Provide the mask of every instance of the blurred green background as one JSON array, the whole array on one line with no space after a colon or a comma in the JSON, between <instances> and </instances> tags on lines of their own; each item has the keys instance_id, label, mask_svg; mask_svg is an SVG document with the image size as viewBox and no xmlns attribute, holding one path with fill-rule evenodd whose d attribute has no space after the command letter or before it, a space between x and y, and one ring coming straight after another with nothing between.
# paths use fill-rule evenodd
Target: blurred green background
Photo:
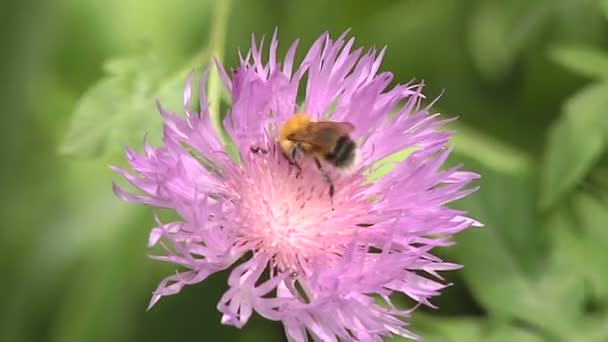
<instances>
[{"instance_id":1,"label":"blurred green background","mask_svg":"<svg viewBox=\"0 0 608 342\"><path fill-rule=\"evenodd\" d=\"M456 204L487 225L460 235L456 246L438 252L441 256L465 264L464 270L446 275L452 284L435 302L440 308L415 312L412 329L432 341L608 341L608 159L605 152L608 136L608 0L540 0L266 1L233 0L231 4L204 0L23 1L2 4L0 72L3 113L2 135L0 263L3 280L0 284L0 341L284 341L281 325L255 317L243 330L222 326L215 306L226 287L226 274L217 274L204 283L186 288L180 295L166 298L146 313L148 299L159 281L175 269L147 258L146 238L153 221L153 210L122 202L112 195L111 182L119 178L108 170L107 164L125 165L119 150L127 143L140 150L144 132L157 139L159 122L153 99L160 98L168 108L178 110L186 71L207 64L212 49L231 67L237 66L237 48L249 49L251 33L271 35L278 26L281 55L295 38L302 38L299 59L312 41L326 29L335 37L350 27L360 46L389 47L382 69L394 72L396 81L425 80L430 98L446 90L435 109L449 116L458 115L453 163L461 162L483 175L480 192Z\"/></svg>"}]
</instances>

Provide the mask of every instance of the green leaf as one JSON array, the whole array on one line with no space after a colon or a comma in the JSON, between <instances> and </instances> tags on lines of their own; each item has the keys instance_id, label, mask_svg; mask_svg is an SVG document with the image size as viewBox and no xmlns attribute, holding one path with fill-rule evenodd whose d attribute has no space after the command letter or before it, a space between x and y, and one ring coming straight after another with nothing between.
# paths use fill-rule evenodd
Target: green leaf
<instances>
[{"instance_id":1,"label":"green leaf","mask_svg":"<svg viewBox=\"0 0 608 342\"><path fill-rule=\"evenodd\" d=\"M551 58L564 67L582 75L594 78L603 78L608 77L608 52L602 50L595 47L587 46L560 46L550 50L550 54Z\"/></svg>"},{"instance_id":2,"label":"green leaf","mask_svg":"<svg viewBox=\"0 0 608 342\"><path fill-rule=\"evenodd\" d=\"M481 3L474 13L471 20L469 36L469 43L472 55L473 61L479 72L487 79L495 81L503 77L507 72L513 62L514 56L514 49L509 41L508 34L508 19L501 5L495 1L486 1Z\"/></svg>"},{"instance_id":3,"label":"green leaf","mask_svg":"<svg viewBox=\"0 0 608 342\"><path fill-rule=\"evenodd\" d=\"M600 6L602 9L607 19L608 19L608 0L601 0L600 2Z\"/></svg>"},{"instance_id":4,"label":"green leaf","mask_svg":"<svg viewBox=\"0 0 608 342\"><path fill-rule=\"evenodd\" d=\"M460 122L461 123L450 123L447 128L455 132L451 139L457 154L473 159L487 167L508 173L517 174L524 172L530 168L532 163L530 158L526 153L515 148ZM370 172L367 181L372 182L384 176L388 173L399 163L404 160L412 153L416 151L416 148L408 148L390 155L378 161L370 168Z\"/></svg>"},{"instance_id":5,"label":"green leaf","mask_svg":"<svg viewBox=\"0 0 608 342\"><path fill-rule=\"evenodd\" d=\"M608 315L602 314L597 315L590 315L581 320L576 323L579 328L579 335L573 342L604 342L608 340Z\"/></svg>"},{"instance_id":6,"label":"green leaf","mask_svg":"<svg viewBox=\"0 0 608 342\"><path fill-rule=\"evenodd\" d=\"M421 313L414 313L410 330L422 337L428 342L468 342L481 341L484 330L484 321L476 318L442 318L434 317L430 315ZM396 338L388 341L407 341L403 338Z\"/></svg>"},{"instance_id":7,"label":"green leaf","mask_svg":"<svg viewBox=\"0 0 608 342\"><path fill-rule=\"evenodd\" d=\"M581 45L603 45L606 33L605 28L606 19L599 7L598 0L564 0L560 1L555 1L555 9L553 19L553 23L560 23L551 27L551 41L557 41L561 43L569 43Z\"/></svg>"},{"instance_id":8,"label":"green leaf","mask_svg":"<svg viewBox=\"0 0 608 342\"><path fill-rule=\"evenodd\" d=\"M457 153L473 159L492 169L514 174L524 172L532 166L532 160L528 154L485 133L461 122L449 123L449 129L456 131L451 140Z\"/></svg>"},{"instance_id":9,"label":"green leaf","mask_svg":"<svg viewBox=\"0 0 608 342\"><path fill-rule=\"evenodd\" d=\"M608 135L608 116L604 113L608 105L608 81L590 86L569 99L565 106L565 112L550 129L545 155L545 160L542 167L542 186L541 205L545 208L552 206L559 198L573 189L590 171L592 167L598 160L604 150L605 142Z\"/></svg>"},{"instance_id":10,"label":"green leaf","mask_svg":"<svg viewBox=\"0 0 608 342\"><path fill-rule=\"evenodd\" d=\"M504 324L500 325L495 327L488 333L488 336L478 341L481 342L508 342L512 341L525 342L543 342L547 340L538 335L521 327L517 327L512 325Z\"/></svg>"},{"instance_id":11,"label":"green leaf","mask_svg":"<svg viewBox=\"0 0 608 342\"><path fill-rule=\"evenodd\" d=\"M426 342L482 342L491 341L495 342L510 341L540 342L544 341L540 336L522 327L518 327L510 324L505 321L491 321L484 319L469 317L435 317L427 314L415 313L412 319L412 323L411 330L423 337ZM407 341L402 338L396 338L389 341Z\"/></svg>"},{"instance_id":12,"label":"green leaf","mask_svg":"<svg viewBox=\"0 0 608 342\"><path fill-rule=\"evenodd\" d=\"M608 205L605 199L602 200L585 193L579 193L574 196L559 210L555 211L548 222L548 227L552 233L552 238L554 246L554 257L555 263L570 269L572 274L584 280L587 287L590 302L600 306L605 310L608 310L608 256L605 249L608 244L608 230L606 224L608 220Z\"/></svg>"},{"instance_id":13,"label":"green leaf","mask_svg":"<svg viewBox=\"0 0 608 342\"><path fill-rule=\"evenodd\" d=\"M112 129L112 119L119 115L122 104L129 102L128 85L124 84L122 80L117 78L110 78L99 82L89 90L85 94L83 98L78 104L72 120L71 126L67 134L59 148L60 153L68 155L76 155L82 157L91 157L100 155L105 151Z\"/></svg>"},{"instance_id":14,"label":"green leaf","mask_svg":"<svg viewBox=\"0 0 608 342\"><path fill-rule=\"evenodd\" d=\"M190 68L171 74L164 69L162 61L151 54L109 60L104 66L107 75L90 88L83 96L76 106L70 127L59 148L59 153L84 158L98 157L106 153L113 153L121 150L128 146L140 146L146 133L152 143L159 142L161 134L161 118L155 107L155 101L159 99L165 108L177 112L181 111L183 89L186 73Z\"/></svg>"},{"instance_id":15,"label":"green leaf","mask_svg":"<svg viewBox=\"0 0 608 342\"><path fill-rule=\"evenodd\" d=\"M375 162L369 170L370 171L366 182L373 182L381 178L387 174L399 163L407 158L411 154L416 151L416 148L409 148L394 153L380 160Z\"/></svg>"},{"instance_id":16,"label":"green leaf","mask_svg":"<svg viewBox=\"0 0 608 342\"><path fill-rule=\"evenodd\" d=\"M524 321L554 338L568 338L574 335L575 330L569 324L569 315L575 315L581 311L582 299L578 295L583 285L568 269L546 264L548 253L545 234L535 204L537 179L531 175L510 176L479 167L474 169L483 175L480 191L460 202L461 206L470 210L472 216L484 223L485 227L480 229L472 229L460 234L457 240L458 244L448 250L464 268L461 272L471 291L474 298L487 310L491 316L500 319L516 319Z\"/></svg>"},{"instance_id":17,"label":"green leaf","mask_svg":"<svg viewBox=\"0 0 608 342\"><path fill-rule=\"evenodd\" d=\"M494 82L504 77L511 69L517 55L527 42L534 37L534 33L539 30L550 12L552 3L548 1L510 1L490 0L481 2L474 7L467 37L474 65L485 79Z\"/></svg>"}]
</instances>

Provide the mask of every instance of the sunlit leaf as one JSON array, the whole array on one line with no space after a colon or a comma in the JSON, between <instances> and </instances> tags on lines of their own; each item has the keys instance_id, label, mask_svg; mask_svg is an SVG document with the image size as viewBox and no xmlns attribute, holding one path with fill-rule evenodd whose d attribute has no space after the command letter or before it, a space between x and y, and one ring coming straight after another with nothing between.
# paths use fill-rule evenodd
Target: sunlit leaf
<instances>
[{"instance_id":1,"label":"sunlit leaf","mask_svg":"<svg viewBox=\"0 0 608 342\"><path fill-rule=\"evenodd\" d=\"M371 168L367 180L369 182L373 182L381 178L391 171L395 166L399 163L404 160L416 150L415 148L411 148L396 152L374 163Z\"/></svg>"},{"instance_id":2,"label":"sunlit leaf","mask_svg":"<svg viewBox=\"0 0 608 342\"><path fill-rule=\"evenodd\" d=\"M596 78L608 77L608 52L595 47L585 46L561 46L555 48L550 51L550 56L559 64L575 72L585 76Z\"/></svg>"},{"instance_id":3,"label":"sunlit leaf","mask_svg":"<svg viewBox=\"0 0 608 342\"><path fill-rule=\"evenodd\" d=\"M108 141L113 128L112 120L117 120L116 116L121 116L120 110L122 106L130 101L129 86L124 80L117 78L110 78L99 82L85 93L84 97L78 104L72 120L71 126L59 149L62 154L75 155L82 157L90 157L97 156L105 152L107 146L110 142ZM141 116L141 113L137 113L130 107L130 112L124 113L128 115ZM158 124L158 118L154 119L150 118Z\"/></svg>"},{"instance_id":4,"label":"sunlit leaf","mask_svg":"<svg viewBox=\"0 0 608 342\"><path fill-rule=\"evenodd\" d=\"M147 55L109 60L104 68L108 74L89 89L78 103L75 110L70 128L58 149L63 154L81 157L98 157L105 153L110 153L122 150L127 146L140 146L145 134L153 143L160 140L161 120L155 106L155 100L160 100L166 108L177 112L181 111L183 88L187 70L171 73L164 70L163 63L153 56Z\"/></svg>"},{"instance_id":5,"label":"sunlit leaf","mask_svg":"<svg viewBox=\"0 0 608 342\"><path fill-rule=\"evenodd\" d=\"M608 83L601 83L589 87L578 93L566 103L564 113L550 129L546 150L545 160L542 171L542 189L541 204L546 208L552 205L561 197L577 185L589 172L592 167L597 161L603 152L608 131L608 121L605 110L608 106Z\"/></svg>"}]
</instances>

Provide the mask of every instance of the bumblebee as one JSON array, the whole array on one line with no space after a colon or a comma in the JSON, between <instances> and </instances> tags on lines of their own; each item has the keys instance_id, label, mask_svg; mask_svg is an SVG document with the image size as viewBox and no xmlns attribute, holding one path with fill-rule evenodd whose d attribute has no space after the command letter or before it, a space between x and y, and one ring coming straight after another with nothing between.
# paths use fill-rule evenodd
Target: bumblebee
<instances>
[{"instance_id":1,"label":"bumblebee","mask_svg":"<svg viewBox=\"0 0 608 342\"><path fill-rule=\"evenodd\" d=\"M332 180L328 173L323 169L321 159L341 171L349 171L355 164L357 153L357 143L349 136L355 127L351 123L345 122L323 121L314 121L306 113L297 113L279 127L279 145L292 165L295 165L298 170L298 175L302 171L297 161L300 156L309 156L314 158L316 165L325 181L329 186L329 194L331 199L336 191Z\"/></svg>"}]
</instances>

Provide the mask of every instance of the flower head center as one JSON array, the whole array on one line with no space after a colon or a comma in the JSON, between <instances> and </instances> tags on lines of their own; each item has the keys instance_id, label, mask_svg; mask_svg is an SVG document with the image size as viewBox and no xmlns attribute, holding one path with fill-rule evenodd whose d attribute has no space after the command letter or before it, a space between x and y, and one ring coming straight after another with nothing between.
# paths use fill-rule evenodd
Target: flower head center
<instances>
[{"instance_id":1,"label":"flower head center","mask_svg":"<svg viewBox=\"0 0 608 342\"><path fill-rule=\"evenodd\" d=\"M267 254L279 270L289 270L295 272L309 272L311 264L317 256L332 260L342 254L346 243L361 227L357 225L358 217L366 215L369 210L369 203L361 199L352 200L352 194L360 189L355 181L360 178L356 176L339 176L333 173L336 192L332 199L329 194L329 186L313 163L307 159L301 162L302 173L297 178L295 170L280 153L270 152L265 155L253 154L238 171L239 175L231 185L232 189L239 199L239 213L240 235L244 242L256 242L258 252Z\"/></svg>"}]
</instances>

